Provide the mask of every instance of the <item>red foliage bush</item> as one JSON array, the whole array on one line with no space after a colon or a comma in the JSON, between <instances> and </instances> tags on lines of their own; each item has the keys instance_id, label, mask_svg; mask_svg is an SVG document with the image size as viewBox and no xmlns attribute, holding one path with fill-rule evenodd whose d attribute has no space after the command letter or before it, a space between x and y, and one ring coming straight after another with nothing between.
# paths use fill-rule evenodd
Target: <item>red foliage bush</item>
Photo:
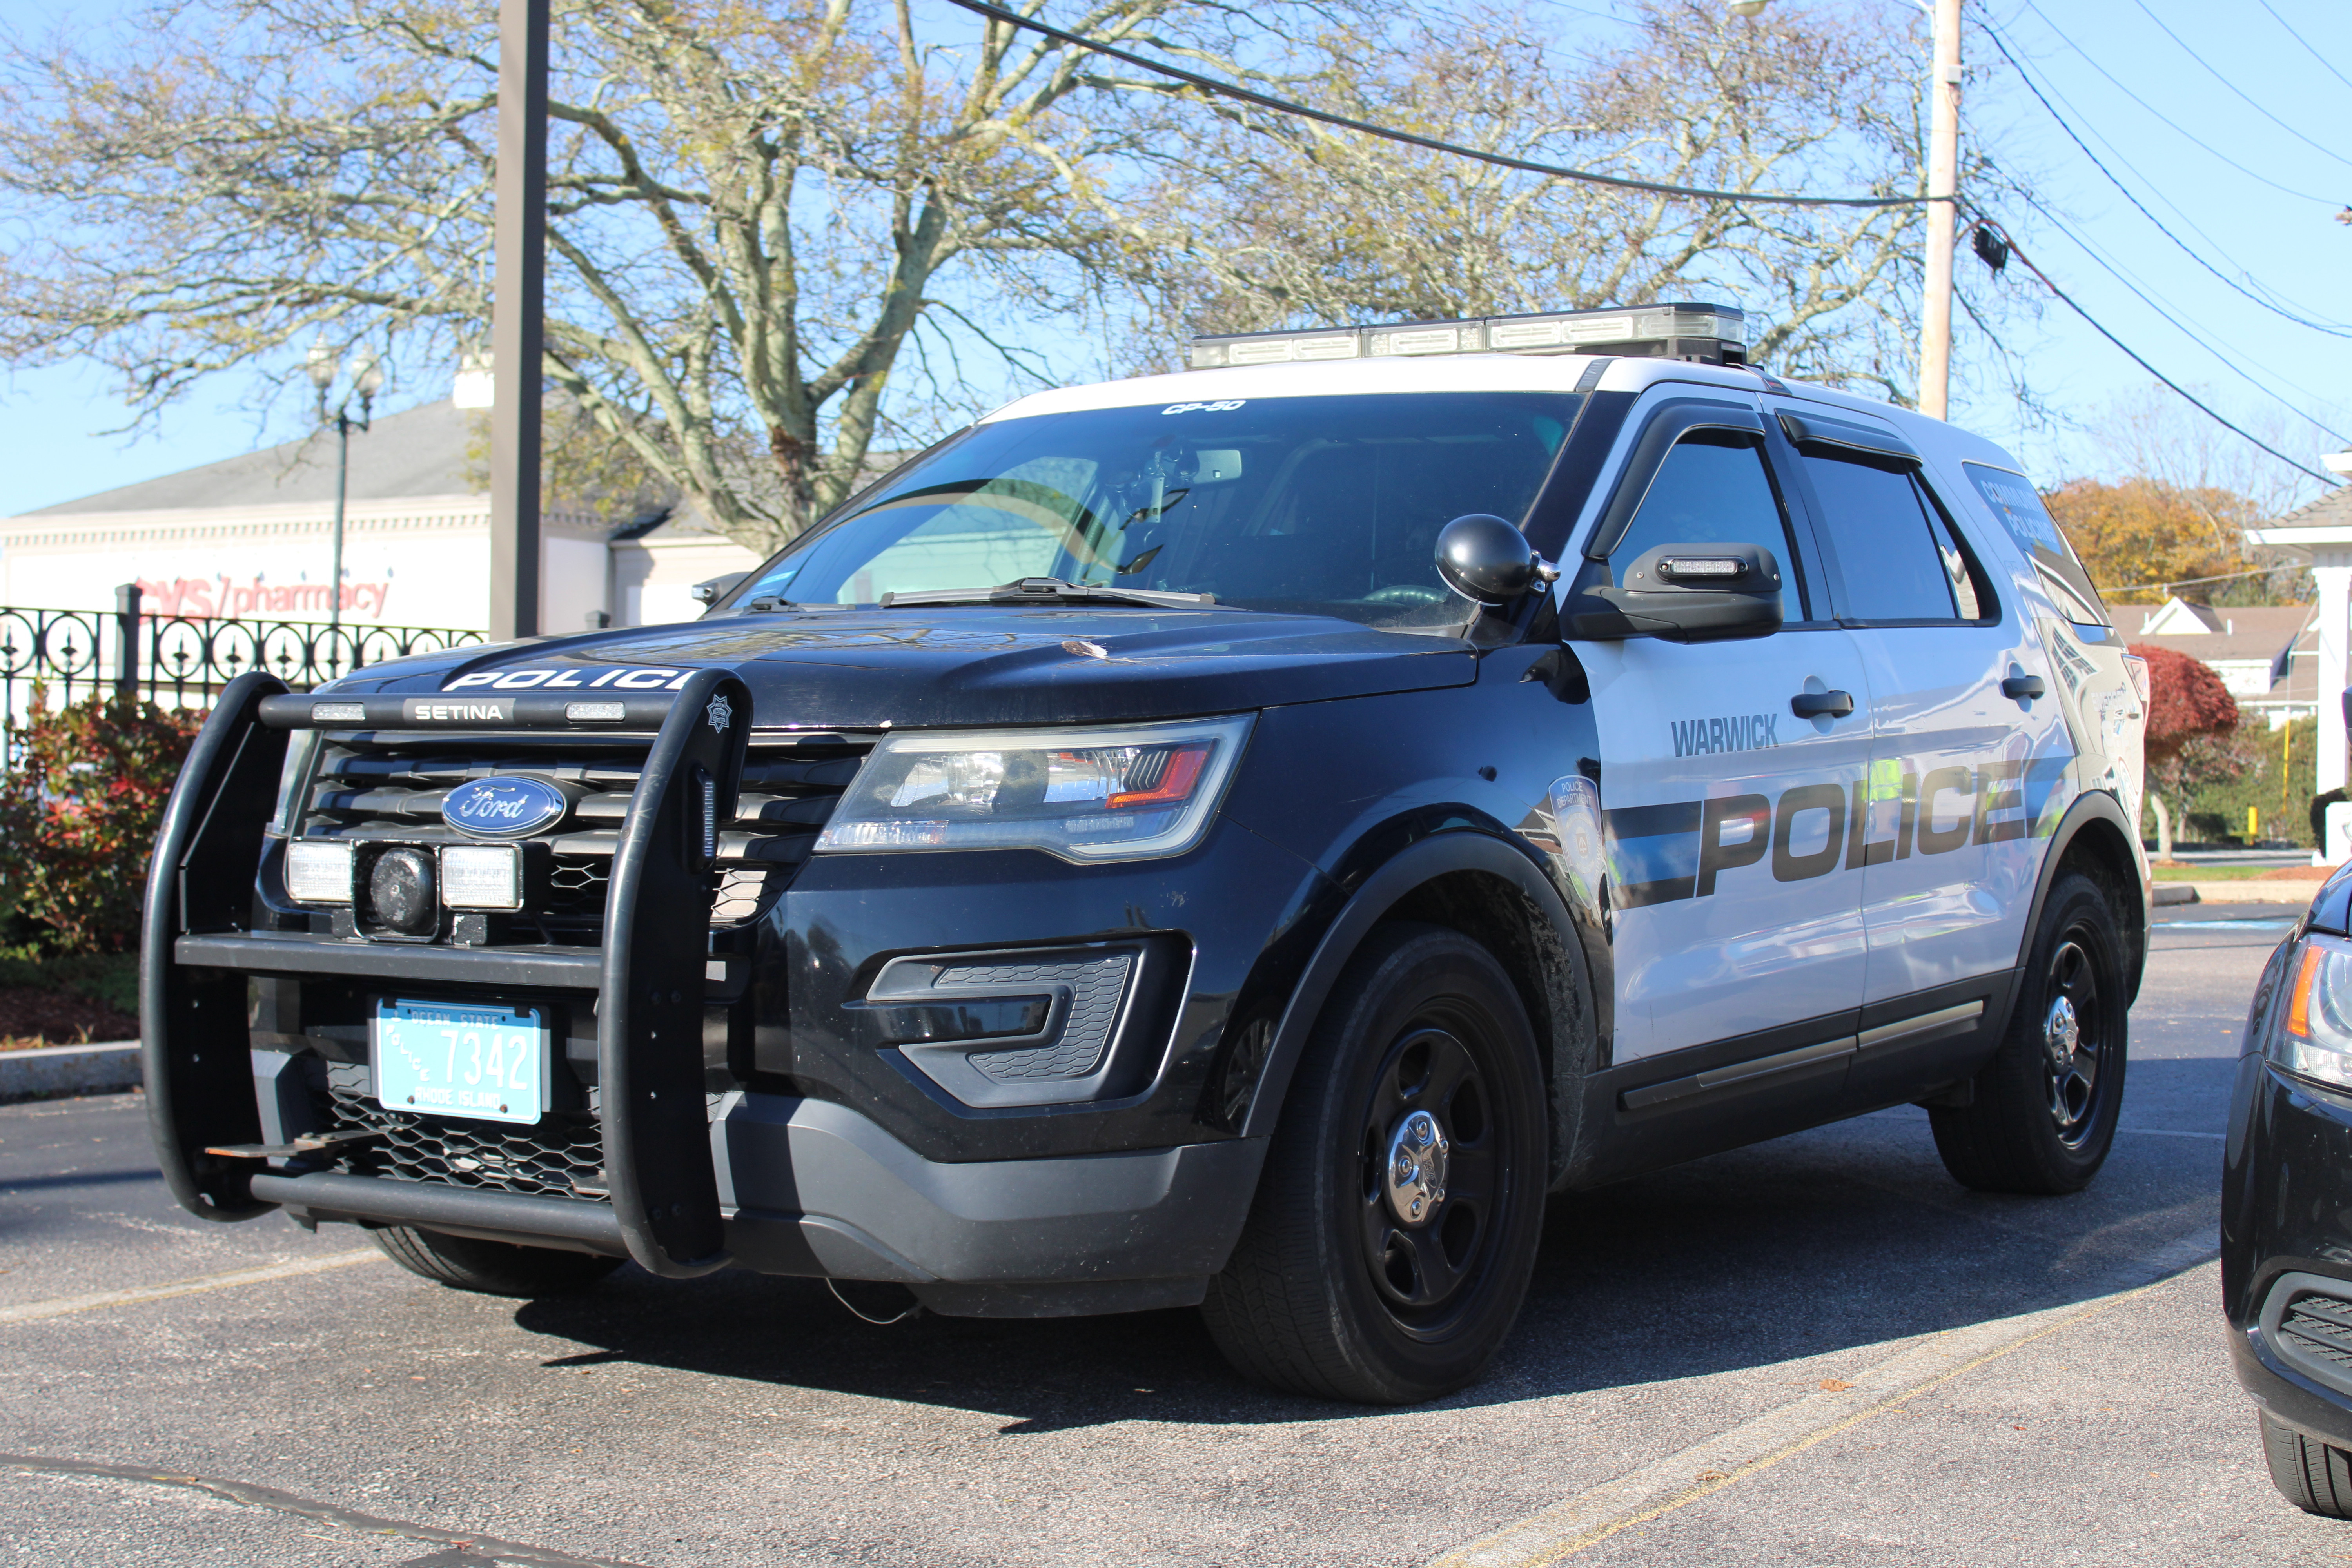
<instances>
[{"instance_id":1,"label":"red foliage bush","mask_svg":"<svg viewBox=\"0 0 2352 1568\"><path fill-rule=\"evenodd\" d=\"M2150 758L2177 750L2189 737L2233 730L2240 720L2236 703L2219 678L2207 665L2179 651L2146 645L2131 645L2127 651L2147 660L2151 685L2146 731L2146 750Z\"/></svg>"},{"instance_id":2,"label":"red foliage bush","mask_svg":"<svg viewBox=\"0 0 2352 1568\"><path fill-rule=\"evenodd\" d=\"M36 687L30 718L14 733L14 756L0 786L0 881L17 918L41 928L45 945L67 952L122 952L136 944L149 857L168 797L204 716L107 694L51 710Z\"/></svg>"}]
</instances>

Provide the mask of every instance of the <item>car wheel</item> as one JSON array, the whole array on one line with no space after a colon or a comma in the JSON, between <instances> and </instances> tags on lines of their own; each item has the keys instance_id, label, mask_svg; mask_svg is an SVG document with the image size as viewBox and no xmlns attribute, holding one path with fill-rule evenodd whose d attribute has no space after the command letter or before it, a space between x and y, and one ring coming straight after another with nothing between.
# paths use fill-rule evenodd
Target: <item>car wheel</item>
<instances>
[{"instance_id":1,"label":"car wheel","mask_svg":"<svg viewBox=\"0 0 2352 1568\"><path fill-rule=\"evenodd\" d=\"M2053 1194L2078 1192L2095 1176L2112 1145L2125 1081L2127 1036L2122 945L2112 904L2099 882L2078 871L2062 872L2050 889L2006 1036L1992 1059L1977 1074L1971 1105L1931 1108L1930 1120L1938 1152L1949 1173L1963 1184L1980 1191Z\"/></svg>"},{"instance_id":2,"label":"car wheel","mask_svg":"<svg viewBox=\"0 0 2352 1568\"><path fill-rule=\"evenodd\" d=\"M394 1261L417 1275L454 1288L492 1295L531 1298L562 1293L590 1286L616 1268L622 1260L595 1254L519 1245L443 1234L425 1229L401 1226L373 1229L371 1234L377 1247Z\"/></svg>"},{"instance_id":3,"label":"car wheel","mask_svg":"<svg viewBox=\"0 0 2352 1568\"><path fill-rule=\"evenodd\" d=\"M2305 1511L2334 1519L2352 1519L2352 1454L2305 1436L2263 1411L2260 1416L2265 1457L2273 1482L2286 1500Z\"/></svg>"},{"instance_id":4,"label":"car wheel","mask_svg":"<svg viewBox=\"0 0 2352 1568\"><path fill-rule=\"evenodd\" d=\"M1474 1381L1507 1334L1524 1298L1538 1243L1547 1164L1545 1087L1528 1015L1503 968L1479 943L1448 929L1399 923L1377 929L1336 984L1294 1076L1244 1232L1225 1269L1213 1279L1202 1310L1211 1333L1234 1367L1258 1381L1307 1395L1402 1405L1440 1396Z\"/></svg>"}]
</instances>

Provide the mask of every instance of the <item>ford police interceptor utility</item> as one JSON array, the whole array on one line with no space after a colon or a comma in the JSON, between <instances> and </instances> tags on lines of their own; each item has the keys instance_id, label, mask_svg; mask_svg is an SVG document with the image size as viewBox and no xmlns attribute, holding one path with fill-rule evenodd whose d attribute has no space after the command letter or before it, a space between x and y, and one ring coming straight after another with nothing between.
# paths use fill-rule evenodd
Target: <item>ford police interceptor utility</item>
<instances>
[{"instance_id":1,"label":"ford police interceptor utility","mask_svg":"<svg viewBox=\"0 0 2352 1568\"><path fill-rule=\"evenodd\" d=\"M300 696L257 671L231 683L195 746L158 843L145 923L143 1032L156 1140L173 1192L200 1216L356 1223L421 1275L519 1295L583 1285L624 1260L678 1279L724 1268L902 1285L934 1312L987 1316L1116 1312L1196 1304L1236 1366L1277 1386L1366 1401L1421 1400L1467 1383L1504 1339L1528 1287L1546 1196L1901 1102L1925 1102L1947 1166L1975 1188L2063 1194L2092 1179L2115 1131L2148 901L2137 834L2145 679L2014 459L1946 424L1748 369L1737 310L1679 306L1197 340L1189 372L1029 395L913 458L725 592L700 622L468 648L380 665Z\"/></svg>"}]
</instances>

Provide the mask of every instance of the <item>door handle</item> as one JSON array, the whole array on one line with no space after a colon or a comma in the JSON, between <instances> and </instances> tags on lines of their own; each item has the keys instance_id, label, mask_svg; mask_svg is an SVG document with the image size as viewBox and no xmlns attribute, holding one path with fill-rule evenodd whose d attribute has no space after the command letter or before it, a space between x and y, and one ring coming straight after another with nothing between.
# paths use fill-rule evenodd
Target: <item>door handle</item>
<instances>
[{"instance_id":1,"label":"door handle","mask_svg":"<svg viewBox=\"0 0 2352 1568\"><path fill-rule=\"evenodd\" d=\"M2002 679L2001 688L2003 695L2012 700L2022 700L2043 697L2046 692L2046 685L2041 678L2030 675L2014 675Z\"/></svg>"},{"instance_id":2,"label":"door handle","mask_svg":"<svg viewBox=\"0 0 2352 1568\"><path fill-rule=\"evenodd\" d=\"M1854 711L1854 702L1851 693L1843 690L1832 689L1823 691L1800 693L1790 699L1790 708L1796 717L1806 719L1823 717L1844 719Z\"/></svg>"}]
</instances>

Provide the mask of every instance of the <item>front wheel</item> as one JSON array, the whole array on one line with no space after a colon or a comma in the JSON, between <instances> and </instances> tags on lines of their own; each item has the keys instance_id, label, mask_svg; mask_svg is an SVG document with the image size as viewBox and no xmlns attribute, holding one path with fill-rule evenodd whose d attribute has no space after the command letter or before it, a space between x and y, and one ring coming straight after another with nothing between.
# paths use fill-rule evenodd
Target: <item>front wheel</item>
<instances>
[{"instance_id":1,"label":"front wheel","mask_svg":"<svg viewBox=\"0 0 2352 1568\"><path fill-rule=\"evenodd\" d=\"M1507 1334L1524 1298L1538 1247L1547 1170L1545 1088L1528 1018L1507 974L1483 946L1451 930L1402 923L1376 930L1337 984L1296 1072L1244 1232L1225 1270L1213 1279L1202 1310L1226 1358L1249 1377L1303 1394L1377 1404L1410 1403L1444 1395L1475 1380Z\"/></svg>"},{"instance_id":2,"label":"front wheel","mask_svg":"<svg viewBox=\"0 0 2352 1568\"><path fill-rule=\"evenodd\" d=\"M1996 1054L1975 1079L1972 1105L1931 1110L1931 1125L1939 1153L1953 1178L1979 1191L2050 1194L2071 1194L2086 1185L2103 1163L2112 1145L2124 1088L2126 1048L2126 1007L2120 935L2111 902L2099 882L2078 871L2065 871L2053 883L2021 983L2009 1030Z\"/></svg>"},{"instance_id":3,"label":"front wheel","mask_svg":"<svg viewBox=\"0 0 2352 1568\"><path fill-rule=\"evenodd\" d=\"M599 1255L453 1236L417 1227L390 1226L371 1231L375 1245L392 1259L418 1276L457 1289L499 1296L531 1298L562 1293L593 1284L615 1269L621 1260Z\"/></svg>"},{"instance_id":4,"label":"front wheel","mask_svg":"<svg viewBox=\"0 0 2352 1568\"><path fill-rule=\"evenodd\" d=\"M2260 1416L2266 1462L2275 1487L2287 1500L2307 1512L2332 1519L2352 1519L2352 1453L2305 1436L2263 1411Z\"/></svg>"}]
</instances>

